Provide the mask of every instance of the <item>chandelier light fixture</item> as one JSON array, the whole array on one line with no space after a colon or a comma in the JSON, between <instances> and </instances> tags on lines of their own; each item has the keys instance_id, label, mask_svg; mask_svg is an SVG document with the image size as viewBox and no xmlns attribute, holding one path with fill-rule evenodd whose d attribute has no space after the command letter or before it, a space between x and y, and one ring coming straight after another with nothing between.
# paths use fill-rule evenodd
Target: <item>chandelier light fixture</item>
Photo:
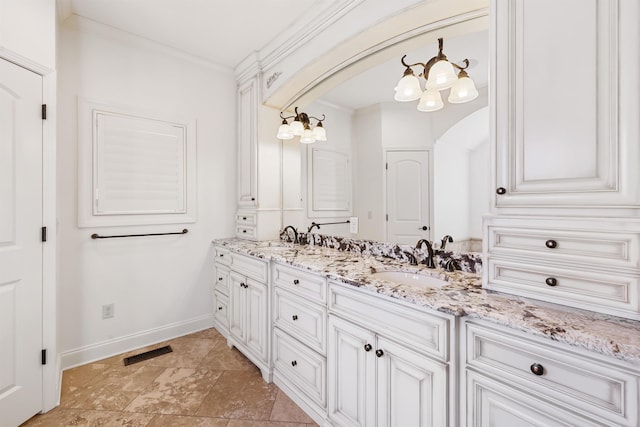
<instances>
[{"instance_id":1,"label":"chandelier light fixture","mask_svg":"<svg viewBox=\"0 0 640 427\"><path fill-rule=\"evenodd\" d=\"M295 115L286 117L281 113L282 123L279 128L277 134L277 139L288 140L293 138L296 136L300 137L300 143L312 143L318 141L326 141L326 132L321 121L325 120L325 116L323 113L322 118L313 117L303 112L298 112L298 107L294 107ZM318 121L312 131L310 124L310 118ZM288 119L294 119L292 123L289 126Z\"/></svg>"},{"instance_id":2,"label":"chandelier light fixture","mask_svg":"<svg viewBox=\"0 0 640 427\"><path fill-rule=\"evenodd\" d=\"M438 55L432 58L426 63L406 64L405 59L407 55L402 56L401 62L406 68L403 76L395 88L394 100L404 102L420 99L417 107L418 111L430 112L442 109L444 105L440 91L451 88L448 99L449 103L465 103L473 100L478 96L478 92L473 81L468 75L466 71L469 65L469 59L462 60L464 65L458 65L448 61L443 52L443 39L438 37L439 49ZM419 79L415 76L411 67L422 66L423 72L419 75L425 78L426 82L424 91L422 91ZM454 67L459 71L456 77Z\"/></svg>"}]
</instances>

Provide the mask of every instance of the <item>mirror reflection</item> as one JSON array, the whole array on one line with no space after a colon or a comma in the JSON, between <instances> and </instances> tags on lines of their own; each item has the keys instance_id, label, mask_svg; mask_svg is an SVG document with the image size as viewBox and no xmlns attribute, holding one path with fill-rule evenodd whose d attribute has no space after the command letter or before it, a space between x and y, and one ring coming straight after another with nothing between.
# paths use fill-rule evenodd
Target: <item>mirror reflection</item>
<instances>
[{"instance_id":1,"label":"mirror reflection","mask_svg":"<svg viewBox=\"0 0 640 427\"><path fill-rule=\"evenodd\" d=\"M319 117L324 114L327 140L310 144L283 140L284 156L293 156L285 164L294 165L296 154L300 155L299 170L294 166L284 174L283 186L296 184L289 182L299 172L302 197L298 207L303 211L302 232L312 223L339 222L312 231L324 234L396 243L413 244L423 238L434 241L438 247L444 235L452 235L454 242L446 244L448 249L468 252L481 251L482 215L489 211L490 189L488 85L487 31L445 39L444 51L450 62L461 64L466 57L470 60L466 71L476 84L480 96L470 102L462 104L448 103L448 91L442 93L444 107L438 111L426 112L417 110L418 101L400 102L394 100L394 90L405 69L399 58L406 54L406 63L425 62L438 52L438 42L430 43L415 50L396 54L339 84L304 107L305 112ZM285 191L284 208L295 206L298 200L287 200ZM419 76L423 90L425 80Z\"/></svg>"}]
</instances>

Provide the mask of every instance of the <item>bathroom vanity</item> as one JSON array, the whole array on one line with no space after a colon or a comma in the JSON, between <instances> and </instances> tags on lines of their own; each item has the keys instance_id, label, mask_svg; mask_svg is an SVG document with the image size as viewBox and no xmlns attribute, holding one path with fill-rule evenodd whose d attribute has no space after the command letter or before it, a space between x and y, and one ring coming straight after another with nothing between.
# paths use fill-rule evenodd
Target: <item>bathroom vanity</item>
<instances>
[{"instance_id":1,"label":"bathroom vanity","mask_svg":"<svg viewBox=\"0 0 640 427\"><path fill-rule=\"evenodd\" d=\"M320 425L349 426L487 426L544 425L607 425L636 426L640 420L638 404L640 381L640 322L482 289L479 274L459 271L449 272L410 265L404 260L352 253L321 246L233 239L216 241L216 282L212 288L216 306L216 326L222 334L260 368L266 381L272 380ZM244 292L219 292L225 277L238 277ZM244 322L245 338L233 325ZM248 292L259 285L261 292Z\"/></svg>"}]
</instances>

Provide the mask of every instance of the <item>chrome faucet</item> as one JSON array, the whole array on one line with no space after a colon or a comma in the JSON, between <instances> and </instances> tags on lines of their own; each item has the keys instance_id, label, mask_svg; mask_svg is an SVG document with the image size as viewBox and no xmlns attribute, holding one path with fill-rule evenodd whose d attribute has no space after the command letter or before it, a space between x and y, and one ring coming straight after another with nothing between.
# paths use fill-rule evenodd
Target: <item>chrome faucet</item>
<instances>
[{"instance_id":1,"label":"chrome faucet","mask_svg":"<svg viewBox=\"0 0 640 427\"><path fill-rule=\"evenodd\" d=\"M298 240L298 234L297 230L293 226L289 225L283 228L282 234L287 233L287 230L292 230L294 234L294 239L293 243L299 243ZM290 235L287 234L289 238L290 238Z\"/></svg>"},{"instance_id":2,"label":"chrome faucet","mask_svg":"<svg viewBox=\"0 0 640 427\"><path fill-rule=\"evenodd\" d=\"M448 242L452 243L453 241L453 240L452 236L448 235L446 235L441 239L441 243L440 250L445 250L446 244Z\"/></svg>"},{"instance_id":3,"label":"chrome faucet","mask_svg":"<svg viewBox=\"0 0 640 427\"><path fill-rule=\"evenodd\" d=\"M436 268L435 261L435 257L432 245L428 240L424 239L420 239L417 243L416 245L416 249L420 249L424 243L425 245L426 243L428 254L427 258L422 262L428 267L426 268Z\"/></svg>"}]
</instances>

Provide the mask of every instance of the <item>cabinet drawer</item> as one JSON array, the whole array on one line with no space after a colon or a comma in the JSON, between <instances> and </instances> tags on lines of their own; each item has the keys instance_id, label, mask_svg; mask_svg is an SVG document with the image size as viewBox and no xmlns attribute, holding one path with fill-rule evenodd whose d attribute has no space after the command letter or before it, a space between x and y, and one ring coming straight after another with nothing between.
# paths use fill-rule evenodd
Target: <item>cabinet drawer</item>
<instances>
[{"instance_id":1,"label":"cabinet drawer","mask_svg":"<svg viewBox=\"0 0 640 427\"><path fill-rule=\"evenodd\" d=\"M257 224L256 215L252 213L238 213L236 216L236 224L239 226L254 226Z\"/></svg>"},{"instance_id":2,"label":"cabinet drawer","mask_svg":"<svg viewBox=\"0 0 640 427\"><path fill-rule=\"evenodd\" d=\"M563 223L550 228L547 223L539 224L530 222L530 226L516 227L488 226L488 254L504 254L546 258L560 262L578 262L593 265L596 260L598 266L638 268L640 263L639 250L639 237L637 233L612 231L602 232L596 232L586 229L575 230L567 229Z\"/></svg>"},{"instance_id":3,"label":"cabinet drawer","mask_svg":"<svg viewBox=\"0 0 640 427\"><path fill-rule=\"evenodd\" d=\"M274 290L274 324L279 327L293 337L301 341L320 353L325 354L326 350L326 320L327 316L325 307L309 303L304 299L293 295L284 289L276 287Z\"/></svg>"},{"instance_id":4,"label":"cabinet drawer","mask_svg":"<svg viewBox=\"0 0 640 427\"><path fill-rule=\"evenodd\" d=\"M230 265L231 261L230 252L228 249L221 247L215 247L215 262L224 265Z\"/></svg>"},{"instance_id":5,"label":"cabinet drawer","mask_svg":"<svg viewBox=\"0 0 640 427\"><path fill-rule=\"evenodd\" d=\"M602 427L601 423L579 417L574 413L544 401L533 398L529 393L518 390L474 372L466 372L467 402L467 420L466 427L565 427L569 426L592 427Z\"/></svg>"},{"instance_id":6,"label":"cabinet drawer","mask_svg":"<svg viewBox=\"0 0 640 427\"><path fill-rule=\"evenodd\" d=\"M286 378L294 384L303 392L316 403L322 407L326 407L326 358L319 355L278 329L274 327L274 367Z\"/></svg>"},{"instance_id":7,"label":"cabinet drawer","mask_svg":"<svg viewBox=\"0 0 640 427\"><path fill-rule=\"evenodd\" d=\"M256 280L262 283L267 283L268 279L268 263L263 260L235 253L231 253L231 268L235 271L243 275Z\"/></svg>"},{"instance_id":8,"label":"cabinet drawer","mask_svg":"<svg viewBox=\"0 0 640 427\"><path fill-rule=\"evenodd\" d=\"M635 426L638 421L638 377L623 368L591 358L584 354L547 344L538 339L532 339L513 334L500 329L467 321L466 325L467 367L511 385L518 384L529 393L548 400L559 402L561 406L606 419L617 424Z\"/></svg>"},{"instance_id":9,"label":"cabinet drawer","mask_svg":"<svg viewBox=\"0 0 640 427\"><path fill-rule=\"evenodd\" d=\"M315 275L287 266L278 264L274 264L273 279L273 283L277 286L286 289L295 294L322 304L326 303L326 281L322 276Z\"/></svg>"},{"instance_id":10,"label":"cabinet drawer","mask_svg":"<svg viewBox=\"0 0 640 427\"><path fill-rule=\"evenodd\" d=\"M223 331L228 331L229 327L228 308L228 297L217 291L214 294L214 317L217 326L223 329Z\"/></svg>"},{"instance_id":11,"label":"cabinet drawer","mask_svg":"<svg viewBox=\"0 0 640 427\"><path fill-rule=\"evenodd\" d=\"M219 292L225 295L229 296L229 277L230 271L228 267L222 264L216 263L216 267L215 282L214 289Z\"/></svg>"},{"instance_id":12,"label":"cabinet drawer","mask_svg":"<svg viewBox=\"0 0 640 427\"><path fill-rule=\"evenodd\" d=\"M236 228L236 236L240 238L248 238L255 239L257 234L256 233L256 227L254 226L242 225L237 225Z\"/></svg>"},{"instance_id":13,"label":"cabinet drawer","mask_svg":"<svg viewBox=\"0 0 640 427\"><path fill-rule=\"evenodd\" d=\"M635 319L640 319L640 303L638 293L640 283L637 277L603 273L567 268L541 266L489 258L487 268L487 289L495 290L543 300Z\"/></svg>"},{"instance_id":14,"label":"cabinet drawer","mask_svg":"<svg viewBox=\"0 0 640 427\"><path fill-rule=\"evenodd\" d=\"M348 289L347 285L333 284L329 285L329 310L334 313L355 323L370 329L374 329L382 335L401 343L411 343L413 349L429 354L443 361L447 361L449 357L449 319L430 313L415 309L393 302L384 300L379 296L370 296L361 291Z\"/></svg>"}]
</instances>

